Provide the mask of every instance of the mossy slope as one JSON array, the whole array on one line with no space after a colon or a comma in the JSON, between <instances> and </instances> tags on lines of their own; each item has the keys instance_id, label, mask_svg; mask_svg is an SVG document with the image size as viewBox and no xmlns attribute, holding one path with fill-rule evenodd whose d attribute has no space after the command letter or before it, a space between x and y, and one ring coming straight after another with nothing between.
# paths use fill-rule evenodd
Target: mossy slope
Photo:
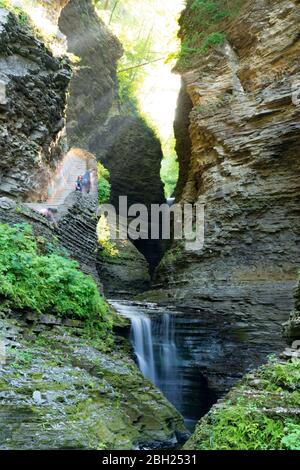
<instances>
[{"instance_id":1,"label":"mossy slope","mask_svg":"<svg viewBox=\"0 0 300 470\"><path fill-rule=\"evenodd\" d=\"M29 327L20 319L8 319L6 314L6 319L0 319L0 328L2 339L6 344L6 361L0 368L0 449L128 449L148 447L170 447L185 434L181 417L152 384L143 378L133 361L121 349L114 345L113 350L101 351L101 346L87 338L80 327L69 327L65 325L48 325L36 323Z\"/></svg>"},{"instance_id":2,"label":"mossy slope","mask_svg":"<svg viewBox=\"0 0 300 470\"><path fill-rule=\"evenodd\" d=\"M212 409L199 423L193 435L185 445L184 449L215 450L300 450L300 359L294 359L294 362L272 360L261 368L255 373L249 374L222 400L217 403Z\"/></svg>"}]
</instances>

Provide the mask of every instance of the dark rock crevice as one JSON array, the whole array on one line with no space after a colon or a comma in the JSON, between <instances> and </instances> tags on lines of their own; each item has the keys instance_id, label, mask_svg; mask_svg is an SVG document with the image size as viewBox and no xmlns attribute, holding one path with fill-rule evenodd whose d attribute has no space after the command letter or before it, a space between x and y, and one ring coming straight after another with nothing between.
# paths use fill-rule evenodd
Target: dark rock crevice
<instances>
[{"instance_id":1,"label":"dark rock crevice","mask_svg":"<svg viewBox=\"0 0 300 470\"><path fill-rule=\"evenodd\" d=\"M161 288L150 295L153 300L172 301L183 307L196 307L227 320L232 327L241 324L250 342L256 344L251 354L241 352L240 358L219 359L217 382L222 382L223 391L231 387L230 371L234 370L241 374L249 367L259 365L269 354L283 350L282 327L294 305L293 290L298 278L300 233L299 216L300 179L299 152L299 106L295 100L295 85L299 72L299 22L294 7L283 0L262 8L260 1L248 2L235 19L226 23L226 42L193 59L191 66L181 70L184 86L178 105L179 118L175 123L180 169L177 198L181 202L197 202L205 205L205 243L202 250L188 252L176 243L163 259L157 271L155 280ZM208 364L206 375L214 374L214 364ZM297 329L292 320L290 327L292 337ZM188 110L181 114L186 101Z\"/></svg>"},{"instance_id":2,"label":"dark rock crevice","mask_svg":"<svg viewBox=\"0 0 300 470\"><path fill-rule=\"evenodd\" d=\"M147 208L149 216L148 222L151 227L150 213L152 204L163 204L165 201L163 185L160 179L160 167L163 156L160 143L154 132L140 116L134 115L125 117L121 115L111 118L101 134L95 139L90 142L90 147L93 152L98 152L99 158L110 171L112 188L111 201L119 213L119 196L126 196L128 207L135 204L143 204ZM137 249L144 255L149 265L150 275L152 275L164 252L164 244L159 240L150 240L151 228L149 230L149 239L132 240Z\"/></svg>"},{"instance_id":3,"label":"dark rock crevice","mask_svg":"<svg viewBox=\"0 0 300 470\"><path fill-rule=\"evenodd\" d=\"M186 90L183 80L178 98L176 114L174 124L174 130L176 142L176 146L175 148L178 156L179 166L179 177L176 189L176 197L178 201L182 194L183 190L187 183L189 175L190 163L192 148L191 138L189 133L190 119L190 114L193 108L193 105L191 99Z\"/></svg>"}]
</instances>

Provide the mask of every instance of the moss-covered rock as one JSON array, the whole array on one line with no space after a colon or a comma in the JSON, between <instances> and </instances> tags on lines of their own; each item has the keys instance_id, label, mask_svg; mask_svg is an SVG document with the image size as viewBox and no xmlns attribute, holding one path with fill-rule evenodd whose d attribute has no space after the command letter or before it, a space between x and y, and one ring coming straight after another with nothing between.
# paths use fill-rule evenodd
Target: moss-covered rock
<instances>
[{"instance_id":1,"label":"moss-covered rock","mask_svg":"<svg viewBox=\"0 0 300 470\"><path fill-rule=\"evenodd\" d=\"M185 445L184 449L218 450L300 450L300 358L292 361L284 361L272 360L256 372L249 374L222 400L217 403L212 409L199 423L194 433Z\"/></svg>"},{"instance_id":2,"label":"moss-covered rock","mask_svg":"<svg viewBox=\"0 0 300 470\"><path fill-rule=\"evenodd\" d=\"M29 315L27 320L31 324L26 324L22 319L0 317L0 330L2 349L0 356L0 449L124 449L174 446L185 434L182 418L151 383L143 378L134 363L119 346L114 345L113 349L107 350L84 335L84 329L36 322Z\"/></svg>"}]
</instances>

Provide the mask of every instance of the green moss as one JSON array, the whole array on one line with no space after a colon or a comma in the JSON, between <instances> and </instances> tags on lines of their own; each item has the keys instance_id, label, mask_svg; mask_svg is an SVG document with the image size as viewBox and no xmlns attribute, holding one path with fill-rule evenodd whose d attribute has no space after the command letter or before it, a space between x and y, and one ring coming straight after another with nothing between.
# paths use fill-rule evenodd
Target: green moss
<instances>
[{"instance_id":1,"label":"green moss","mask_svg":"<svg viewBox=\"0 0 300 470\"><path fill-rule=\"evenodd\" d=\"M111 192L110 175L109 170L104 167L104 165L99 162L97 162L97 166L98 188L98 200L100 205L109 201Z\"/></svg>"},{"instance_id":2,"label":"green moss","mask_svg":"<svg viewBox=\"0 0 300 470\"><path fill-rule=\"evenodd\" d=\"M240 10L244 3L242 0L233 0L229 2L225 0L189 0L186 9L182 15L180 22L181 29L180 34L182 41L181 50L179 55L178 68L186 68L192 65L194 57L203 54L207 54L210 49L218 45L223 44L226 38L225 29L228 19L234 18Z\"/></svg>"},{"instance_id":3,"label":"green moss","mask_svg":"<svg viewBox=\"0 0 300 470\"><path fill-rule=\"evenodd\" d=\"M295 408L300 408L300 361L282 363L272 360L271 362L260 368L255 375L250 374L237 386L233 389L225 399L212 409L210 413L200 421L192 438L186 445L186 449L213 450L295 450L299 448L300 423L300 417L294 413Z\"/></svg>"},{"instance_id":4,"label":"green moss","mask_svg":"<svg viewBox=\"0 0 300 470\"><path fill-rule=\"evenodd\" d=\"M78 318L84 321L87 329L107 338L112 326L112 322L108 306L100 294L94 280L80 271L78 263L54 252L44 253L40 251L40 239L34 238L30 225L16 225L12 227L5 224L0 224L0 299L3 305L23 311L31 310L40 313L54 313L62 317Z\"/></svg>"},{"instance_id":5,"label":"green moss","mask_svg":"<svg viewBox=\"0 0 300 470\"><path fill-rule=\"evenodd\" d=\"M62 448L75 449L133 449L138 442L150 443L159 440L165 441L171 438L175 429L183 430L182 422L178 414L157 390L143 378L133 361L115 346L108 354L94 348L91 341L83 337L77 337L76 330L70 331L63 326L58 327L41 332L36 340L24 334L24 327L19 331L17 341L19 346L9 348L6 363L1 370L0 381L1 400L0 415L5 414L5 424L0 429L0 441L8 449L58 449ZM10 366L17 358L26 360L20 370ZM41 403L35 403L33 395L35 391L41 392ZM11 324L11 320L0 320L0 328Z\"/></svg>"}]
</instances>

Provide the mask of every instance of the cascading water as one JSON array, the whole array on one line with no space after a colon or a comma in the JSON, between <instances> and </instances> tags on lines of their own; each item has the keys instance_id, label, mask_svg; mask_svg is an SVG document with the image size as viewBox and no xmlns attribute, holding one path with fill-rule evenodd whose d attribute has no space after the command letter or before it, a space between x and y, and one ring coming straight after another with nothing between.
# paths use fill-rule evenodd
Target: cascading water
<instances>
[{"instance_id":1,"label":"cascading water","mask_svg":"<svg viewBox=\"0 0 300 470\"><path fill-rule=\"evenodd\" d=\"M155 356L157 359L155 362L156 370L156 379L154 383L160 388L171 403L176 404L180 403L181 385L179 352L178 352L175 339L175 331L173 318L170 314L165 313L159 318L152 321L152 332L154 339L154 346Z\"/></svg>"},{"instance_id":2,"label":"cascading water","mask_svg":"<svg viewBox=\"0 0 300 470\"><path fill-rule=\"evenodd\" d=\"M142 373L146 377L163 392L166 397L183 415L187 426L192 430L198 419L208 410L215 398L210 393L202 377L198 367L192 355L191 348L184 334L185 329L183 325L192 324L194 318L188 318L177 312L165 311L154 304L133 303L125 301L111 301L116 310L131 321L130 340L132 344L138 365Z\"/></svg>"},{"instance_id":3,"label":"cascading water","mask_svg":"<svg viewBox=\"0 0 300 470\"><path fill-rule=\"evenodd\" d=\"M143 314L138 316L130 316L132 329L131 334L132 342L134 346L134 351L136 355L139 367L144 376L148 378L155 384L156 382L156 376L157 376L155 368L152 335L151 320Z\"/></svg>"}]
</instances>

